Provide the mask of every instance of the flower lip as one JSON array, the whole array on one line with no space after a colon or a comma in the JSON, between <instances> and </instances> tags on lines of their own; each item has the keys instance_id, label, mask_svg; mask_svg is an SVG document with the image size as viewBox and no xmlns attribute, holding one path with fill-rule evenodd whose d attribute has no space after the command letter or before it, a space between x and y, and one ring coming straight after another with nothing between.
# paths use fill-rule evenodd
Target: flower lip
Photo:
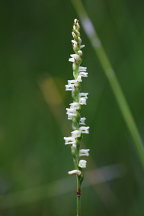
<instances>
[{"instance_id":1,"label":"flower lip","mask_svg":"<svg viewBox=\"0 0 144 216\"><path fill-rule=\"evenodd\" d=\"M78 83L78 81L76 80L68 80L68 85L77 85Z\"/></svg>"},{"instance_id":2,"label":"flower lip","mask_svg":"<svg viewBox=\"0 0 144 216\"><path fill-rule=\"evenodd\" d=\"M81 133L89 134L87 133L89 133L89 129L90 127L89 126L85 127L87 126L82 126L81 128L80 126Z\"/></svg>"},{"instance_id":3,"label":"flower lip","mask_svg":"<svg viewBox=\"0 0 144 216\"><path fill-rule=\"evenodd\" d=\"M80 47L81 49L85 47L85 45L81 45Z\"/></svg>"},{"instance_id":4,"label":"flower lip","mask_svg":"<svg viewBox=\"0 0 144 216\"><path fill-rule=\"evenodd\" d=\"M71 54L70 56L73 58L78 59L80 58L78 54Z\"/></svg>"},{"instance_id":5,"label":"flower lip","mask_svg":"<svg viewBox=\"0 0 144 216\"><path fill-rule=\"evenodd\" d=\"M79 71L84 71L82 72L87 71L87 67L84 67L80 66L79 69Z\"/></svg>"},{"instance_id":6,"label":"flower lip","mask_svg":"<svg viewBox=\"0 0 144 216\"><path fill-rule=\"evenodd\" d=\"M75 59L73 58L69 58L69 61L73 63L75 62Z\"/></svg>"},{"instance_id":7,"label":"flower lip","mask_svg":"<svg viewBox=\"0 0 144 216\"><path fill-rule=\"evenodd\" d=\"M74 137L64 137L65 143L65 145L70 145L68 144L73 145L76 143L76 142Z\"/></svg>"},{"instance_id":8,"label":"flower lip","mask_svg":"<svg viewBox=\"0 0 144 216\"><path fill-rule=\"evenodd\" d=\"M79 156L89 156L89 153L90 149L80 149Z\"/></svg>"},{"instance_id":9,"label":"flower lip","mask_svg":"<svg viewBox=\"0 0 144 216\"><path fill-rule=\"evenodd\" d=\"M80 93L79 96L82 97L87 97L88 95L88 93Z\"/></svg>"},{"instance_id":10,"label":"flower lip","mask_svg":"<svg viewBox=\"0 0 144 216\"><path fill-rule=\"evenodd\" d=\"M67 84L69 85L65 85L66 91L74 91L75 87L75 85L73 84Z\"/></svg>"},{"instance_id":11,"label":"flower lip","mask_svg":"<svg viewBox=\"0 0 144 216\"><path fill-rule=\"evenodd\" d=\"M71 175L75 175L73 174L80 175L81 175L81 171L79 170L71 170L73 171L69 171L68 174Z\"/></svg>"},{"instance_id":12,"label":"flower lip","mask_svg":"<svg viewBox=\"0 0 144 216\"><path fill-rule=\"evenodd\" d=\"M80 75L83 77L88 77L88 73L86 72L80 72Z\"/></svg>"}]
</instances>

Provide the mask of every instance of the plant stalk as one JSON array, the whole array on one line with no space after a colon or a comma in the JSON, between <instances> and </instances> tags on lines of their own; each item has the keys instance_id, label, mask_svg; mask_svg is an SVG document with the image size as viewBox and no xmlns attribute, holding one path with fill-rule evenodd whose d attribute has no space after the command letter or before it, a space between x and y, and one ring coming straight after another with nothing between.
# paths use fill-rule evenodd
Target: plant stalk
<instances>
[{"instance_id":1,"label":"plant stalk","mask_svg":"<svg viewBox=\"0 0 144 216\"><path fill-rule=\"evenodd\" d=\"M77 199L77 207L76 208L77 212L76 216L80 216L81 214L81 187L80 183L79 176L75 177L77 178L77 195L76 193Z\"/></svg>"}]
</instances>

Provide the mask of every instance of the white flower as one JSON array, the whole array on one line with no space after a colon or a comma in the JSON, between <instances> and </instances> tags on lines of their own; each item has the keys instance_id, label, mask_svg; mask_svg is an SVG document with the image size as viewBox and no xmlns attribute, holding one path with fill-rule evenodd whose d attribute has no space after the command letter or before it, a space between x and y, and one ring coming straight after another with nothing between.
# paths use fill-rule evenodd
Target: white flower
<instances>
[{"instance_id":1,"label":"white flower","mask_svg":"<svg viewBox=\"0 0 144 216\"><path fill-rule=\"evenodd\" d=\"M79 49L78 53L81 57L83 53L81 50L80 51Z\"/></svg>"},{"instance_id":2,"label":"white flower","mask_svg":"<svg viewBox=\"0 0 144 216\"><path fill-rule=\"evenodd\" d=\"M75 59L76 59L76 60L80 58L81 57L77 54L71 54L70 56Z\"/></svg>"},{"instance_id":3,"label":"white flower","mask_svg":"<svg viewBox=\"0 0 144 216\"><path fill-rule=\"evenodd\" d=\"M67 61L74 63L75 61L75 59L73 58L69 58L69 60Z\"/></svg>"},{"instance_id":4,"label":"white flower","mask_svg":"<svg viewBox=\"0 0 144 216\"><path fill-rule=\"evenodd\" d=\"M87 161L85 160L80 160L79 163L79 167L82 168L86 168Z\"/></svg>"},{"instance_id":5,"label":"white flower","mask_svg":"<svg viewBox=\"0 0 144 216\"><path fill-rule=\"evenodd\" d=\"M78 102L74 102L70 104L70 108L73 109L77 110L80 109L80 104Z\"/></svg>"},{"instance_id":6,"label":"white flower","mask_svg":"<svg viewBox=\"0 0 144 216\"><path fill-rule=\"evenodd\" d=\"M67 114L70 113L72 113L76 115L76 109L72 108L66 108Z\"/></svg>"},{"instance_id":7,"label":"white flower","mask_svg":"<svg viewBox=\"0 0 144 216\"><path fill-rule=\"evenodd\" d=\"M72 44L74 50L78 48L78 42L74 40L71 40Z\"/></svg>"},{"instance_id":8,"label":"white flower","mask_svg":"<svg viewBox=\"0 0 144 216\"><path fill-rule=\"evenodd\" d=\"M88 93L80 93L79 96L79 103L82 105L86 105L86 101L88 97Z\"/></svg>"},{"instance_id":9,"label":"white flower","mask_svg":"<svg viewBox=\"0 0 144 216\"><path fill-rule=\"evenodd\" d=\"M84 72L80 72L76 80L78 82L82 82L82 77L88 77L88 73Z\"/></svg>"},{"instance_id":10,"label":"white flower","mask_svg":"<svg viewBox=\"0 0 144 216\"><path fill-rule=\"evenodd\" d=\"M73 44L73 49L76 50L77 50L78 46L79 45Z\"/></svg>"},{"instance_id":11,"label":"white flower","mask_svg":"<svg viewBox=\"0 0 144 216\"><path fill-rule=\"evenodd\" d=\"M76 174L77 175L81 175L81 171L79 170L71 170L73 171L69 171L68 174L71 175Z\"/></svg>"},{"instance_id":12,"label":"white flower","mask_svg":"<svg viewBox=\"0 0 144 216\"><path fill-rule=\"evenodd\" d=\"M77 110L81 109L80 108L80 104L78 102L74 102L70 104L70 108L66 108L67 113L66 111L67 115L68 113L68 119L71 120L72 120L72 117L75 117L77 114Z\"/></svg>"},{"instance_id":13,"label":"white flower","mask_svg":"<svg viewBox=\"0 0 144 216\"><path fill-rule=\"evenodd\" d=\"M71 40L72 43L77 46L78 44L75 40Z\"/></svg>"},{"instance_id":14,"label":"white flower","mask_svg":"<svg viewBox=\"0 0 144 216\"><path fill-rule=\"evenodd\" d=\"M80 72L80 76L83 77L88 77L88 73L86 72Z\"/></svg>"},{"instance_id":15,"label":"white flower","mask_svg":"<svg viewBox=\"0 0 144 216\"><path fill-rule=\"evenodd\" d=\"M88 93L80 93L79 96L82 97L87 97L88 95Z\"/></svg>"},{"instance_id":16,"label":"white flower","mask_svg":"<svg viewBox=\"0 0 144 216\"><path fill-rule=\"evenodd\" d=\"M86 119L87 118L83 117L81 118L80 119L80 125L85 125L85 121Z\"/></svg>"},{"instance_id":17,"label":"white flower","mask_svg":"<svg viewBox=\"0 0 144 216\"><path fill-rule=\"evenodd\" d=\"M74 19L74 24L78 24L78 20L76 19Z\"/></svg>"},{"instance_id":18,"label":"white flower","mask_svg":"<svg viewBox=\"0 0 144 216\"><path fill-rule=\"evenodd\" d=\"M89 153L90 149L80 149L79 156L89 156Z\"/></svg>"},{"instance_id":19,"label":"white flower","mask_svg":"<svg viewBox=\"0 0 144 216\"><path fill-rule=\"evenodd\" d=\"M78 86L78 80L68 80L68 84L66 86L65 84L66 90L67 91L73 91L76 89L74 88Z\"/></svg>"},{"instance_id":20,"label":"white flower","mask_svg":"<svg viewBox=\"0 0 144 216\"><path fill-rule=\"evenodd\" d=\"M81 49L85 47L85 45L81 45L80 47Z\"/></svg>"},{"instance_id":21,"label":"white flower","mask_svg":"<svg viewBox=\"0 0 144 216\"><path fill-rule=\"evenodd\" d=\"M72 34L73 38L77 37L76 36L76 35L73 31ZM75 41L75 40L74 39L74 41Z\"/></svg>"},{"instance_id":22,"label":"white flower","mask_svg":"<svg viewBox=\"0 0 144 216\"><path fill-rule=\"evenodd\" d=\"M67 84L69 85L65 85L66 91L74 91L75 87L75 85L73 84Z\"/></svg>"},{"instance_id":23,"label":"white flower","mask_svg":"<svg viewBox=\"0 0 144 216\"><path fill-rule=\"evenodd\" d=\"M73 120L71 119L75 116L74 115L70 113L69 115L68 113L68 120Z\"/></svg>"},{"instance_id":24,"label":"white flower","mask_svg":"<svg viewBox=\"0 0 144 216\"><path fill-rule=\"evenodd\" d=\"M72 137L76 138L80 137L82 132L79 130L75 130L71 132L72 136Z\"/></svg>"},{"instance_id":25,"label":"white flower","mask_svg":"<svg viewBox=\"0 0 144 216\"><path fill-rule=\"evenodd\" d=\"M66 108L66 112L67 110L66 114L68 115L68 119L70 119L71 120L73 116L74 118L77 114L77 110L73 108Z\"/></svg>"},{"instance_id":26,"label":"white flower","mask_svg":"<svg viewBox=\"0 0 144 216\"><path fill-rule=\"evenodd\" d=\"M70 54L71 58L69 58L69 61L74 63L75 61L79 61L81 59L80 56L81 55L75 54L71 54L71 56Z\"/></svg>"},{"instance_id":27,"label":"white flower","mask_svg":"<svg viewBox=\"0 0 144 216\"><path fill-rule=\"evenodd\" d=\"M85 67L79 67L79 76L78 74L77 80L78 82L82 82L82 79L80 78L84 77L88 77L88 73L86 72L87 68Z\"/></svg>"},{"instance_id":28,"label":"white flower","mask_svg":"<svg viewBox=\"0 0 144 216\"><path fill-rule=\"evenodd\" d=\"M78 19L74 19L74 24L75 24L77 28L81 28L80 27Z\"/></svg>"},{"instance_id":29,"label":"white flower","mask_svg":"<svg viewBox=\"0 0 144 216\"><path fill-rule=\"evenodd\" d=\"M86 105L86 102L87 98L82 97L79 99L79 103L82 105Z\"/></svg>"},{"instance_id":30,"label":"white flower","mask_svg":"<svg viewBox=\"0 0 144 216\"><path fill-rule=\"evenodd\" d=\"M72 145L75 145L76 142L74 137L64 137L65 143L65 145L70 145L68 144Z\"/></svg>"},{"instance_id":31,"label":"white flower","mask_svg":"<svg viewBox=\"0 0 144 216\"><path fill-rule=\"evenodd\" d=\"M68 80L68 85L72 85L77 86L78 85L78 81L76 80Z\"/></svg>"},{"instance_id":32,"label":"white flower","mask_svg":"<svg viewBox=\"0 0 144 216\"><path fill-rule=\"evenodd\" d=\"M87 71L87 67L84 67L80 66L79 68L79 72L86 72Z\"/></svg>"},{"instance_id":33,"label":"white flower","mask_svg":"<svg viewBox=\"0 0 144 216\"><path fill-rule=\"evenodd\" d=\"M88 126L86 127L87 126L83 126L79 128L81 130L81 134L82 133L88 134L89 132L89 127Z\"/></svg>"}]
</instances>

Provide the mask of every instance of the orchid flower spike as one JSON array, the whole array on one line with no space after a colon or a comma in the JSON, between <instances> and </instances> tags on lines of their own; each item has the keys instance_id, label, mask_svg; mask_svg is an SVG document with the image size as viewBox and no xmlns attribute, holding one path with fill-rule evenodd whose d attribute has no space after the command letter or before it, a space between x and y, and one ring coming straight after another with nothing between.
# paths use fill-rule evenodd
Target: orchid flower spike
<instances>
[{"instance_id":1,"label":"orchid flower spike","mask_svg":"<svg viewBox=\"0 0 144 216\"><path fill-rule=\"evenodd\" d=\"M88 134L89 132L89 126L86 126L86 122L85 124L86 119L85 117L81 117L82 105L87 105L88 93L86 93L80 92L81 87L83 80L83 78L87 78L88 76L87 67L81 66L83 56L83 52L82 49L86 46L82 44L82 41L80 33L80 27L79 22L76 18L74 21L72 32L72 38L73 36L72 43L73 52L70 56L69 61L72 63L73 77L71 80L68 80L68 83L65 85L66 91L71 91L73 100L70 104L70 108L66 108L66 112L68 116L68 119L72 121L72 129L71 136L67 137L64 137L65 142L65 146L66 145L70 146L75 168L74 170L68 172L69 175L76 175L77 179L77 186L78 190L77 193L80 197L80 189L82 181L83 181L84 173L83 169L86 168L87 162L86 160L81 159L81 157L88 157L90 149L82 149L81 146L81 141L83 138L83 134Z\"/></svg>"}]
</instances>

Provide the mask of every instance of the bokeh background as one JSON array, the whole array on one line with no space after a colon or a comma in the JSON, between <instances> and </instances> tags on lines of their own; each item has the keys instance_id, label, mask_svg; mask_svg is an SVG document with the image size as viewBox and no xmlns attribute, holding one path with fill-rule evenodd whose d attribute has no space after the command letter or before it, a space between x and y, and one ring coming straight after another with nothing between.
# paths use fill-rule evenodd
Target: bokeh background
<instances>
[{"instance_id":1,"label":"bokeh background","mask_svg":"<svg viewBox=\"0 0 144 216\"><path fill-rule=\"evenodd\" d=\"M69 0L12 0L5 0L0 3L0 76L0 216L37 216L70 216L75 215L75 178L67 175L67 171L74 169L69 149L64 146L63 136L69 136L71 126L65 113L65 109L71 101L70 93L65 91L64 86L68 79L72 78L71 64L67 61L72 50L71 43L71 32L73 20L77 16ZM82 194L82 208L83 216L140 216L144 215L144 207L143 203L144 195L144 177L142 167L133 145L133 141L126 126L113 94L97 58L82 28L81 30L83 41L86 46L84 50L84 61L83 65L88 67L89 78L84 80L83 90L89 93L88 105L83 109L83 113L87 118L87 123L91 129L89 135L84 137L84 144L91 149L91 156L88 160L88 166ZM117 75L131 109L141 135L144 140L144 102L143 98L144 92L144 28L143 24L144 16L144 2L140 0L135 1L131 0L85 0L83 2L89 15L95 26Z\"/></svg>"}]
</instances>

